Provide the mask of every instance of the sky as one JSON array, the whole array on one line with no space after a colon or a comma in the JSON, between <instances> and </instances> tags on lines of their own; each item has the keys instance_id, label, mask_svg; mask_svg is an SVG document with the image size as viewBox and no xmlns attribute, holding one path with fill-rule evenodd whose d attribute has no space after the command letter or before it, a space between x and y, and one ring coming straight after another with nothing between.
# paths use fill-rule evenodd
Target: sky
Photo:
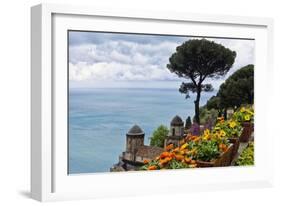
<instances>
[{"instance_id":1,"label":"sky","mask_svg":"<svg viewBox=\"0 0 281 206\"><path fill-rule=\"evenodd\" d=\"M168 70L166 65L169 63L169 57L176 51L176 47L191 39L203 39L201 37L150 35L111 33L95 32L71 31L69 33L69 82L70 88L150 88L179 88L181 82L188 82L186 79L180 78ZM211 83L216 91L219 88L220 84L224 82L226 78L238 69L249 64L254 64L254 40L215 38L205 38L217 42L232 50L236 51L237 55L234 63L227 75L219 79L206 79L204 83Z\"/></svg>"}]
</instances>

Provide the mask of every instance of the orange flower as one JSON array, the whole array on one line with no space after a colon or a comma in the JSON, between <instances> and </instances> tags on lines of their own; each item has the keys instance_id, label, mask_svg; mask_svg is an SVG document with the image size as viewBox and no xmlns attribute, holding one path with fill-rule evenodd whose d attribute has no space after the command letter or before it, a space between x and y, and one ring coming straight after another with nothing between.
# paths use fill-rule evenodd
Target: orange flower
<instances>
[{"instance_id":1,"label":"orange flower","mask_svg":"<svg viewBox=\"0 0 281 206\"><path fill-rule=\"evenodd\" d=\"M158 168L154 165L150 166L149 165L148 170L156 170Z\"/></svg>"},{"instance_id":2,"label":"orange flower","mask_svg":"<svg viewBox=\"0 0 281 206\"><path fill-rule=\"evenodd\" d=\"M193 139L194 142L198 142L201 138L199 137L197 137Z\"/></svg>"},{"instance_id":3,"label":"orange flower","mask_svg":"<svg viewBox=\"0 0 281 206\"><path fill-rule=\"evenodd\" d=\"M174 149L173 152L179 152L179 148L178 147Z\"/></svg>"},{"instance_id":4,"label":"orange flower","mask_svg":"<svg viewBox=\"0 0 281 206\"><path fill-rule=\"evenodd\" d=\"M182 155L175 155L176 160L180 161L184 159L184 156Z\"/></svg>"},{"instance_id":5,"label":"orange flower","mask_svg":"<svg viewBox=\"0 0 281 206\"><path fill-rule=\"evenodd\" d=\"M163 165L169 162L169 160L170 162L172 158L171 157L167 157L164 159L162 159L158 162L162 165Z\"/></svg>"},{"instance_id":6,"label":"orange flower","mask_svg":"<svg viewBox=\"0 0 281 206\"><path fill-rule=\"evenodd\" d=\"M191 164L196 164L196 161L195 160L191 160L190 163Z\"/></svg>"},{"instance_id":7,"label":"orange flower","mask_svg":"<svg viewBox=\"0 0 281 206\"><path fill-rule=\"evenodd\" d=\"M149 163L149 160L146 160L146 159L142 162L145 164Z\"/></svg>"},{"instance_id":8,"label":"orange flower","mask_svg":"<svg viewBox=\"0 0 281 206\"><path fill-rule=\"evenodd\" d=\"M172 144L170 144L166 146L165 150L168 151L174 148L174 145Z\"/></svg>"},{"instance_id":9,"label":"orange flower","mask_svg":"<svg viewBox=\"0 0 281 206\"><path fill-rule=\"evenodd\" d=\"M185 142L185 140L183 138L181 141L180 139L180 144L184 144Z\"/></svg>"},{"instance_id":10,"label":"orange flower","mask_svg":"<svg viewBox=\"0 0 281 206\"><path fill-rule=\"evenodd\" d=\"M219 143L219 149L224 152L228 149L228 148L226 144L221 143L220 145Z\"/></svg>"},{"instance_id":11,"label":"orange flower","mask_svg":"<svg viewBox=\"0 0 281 206\"><path fill-rule=\"evenodd\" d=\"M170 155L171 158L174 158L175 156L174 152L173 154L172 152Z\"/></svg>"},{"instance_id":12,"label":"orange flower","mask_svg":"<svg viewBox=\"0 0 281 206\"><path fill-rule=\"evenodd\" d=\"M199 137L197 136L192 136L188 139L193 140Z\"/></svg>"},{"instance_id":13,"label":"orange flower","mask_svg":"<svg viewBox=\"0 0 281 206\"><path fill-rule=\"evenodd\" d=\"M160 156L161 160L162 159L166 157L169 157L170 155L170 153L168 152L163 152Z\"/></svg>"}]
</instances>

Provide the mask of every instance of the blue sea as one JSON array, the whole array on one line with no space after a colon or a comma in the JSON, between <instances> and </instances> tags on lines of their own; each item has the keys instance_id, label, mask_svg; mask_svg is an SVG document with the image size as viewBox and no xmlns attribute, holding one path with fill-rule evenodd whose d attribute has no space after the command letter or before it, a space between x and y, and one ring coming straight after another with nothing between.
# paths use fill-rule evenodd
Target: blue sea
<instances>
[{"instance_id":1,"label":"blue sea","mask_svg":"<svg viewBox=\"0 0 281 206\"><path fill-rule=\"evenodd\" d=\"M70 89L69 96L69 174L104 172L109 172L110 167L114 164L118 162L118 157L125 148L126 133L134 124L138 124L145 132L145 144L149 144L149 139L156 128L162 124L168 127L172 118L176 115L181 116L184 121L189 116L194 117L194 102L195 97L193 94L190 99L185 99L185 95L179 93L178 89L138 89L134 88L126 89L108 89L80 89ZM202 94L200 104L203 105L215 92Z\"/></svg>"}]
</instances>

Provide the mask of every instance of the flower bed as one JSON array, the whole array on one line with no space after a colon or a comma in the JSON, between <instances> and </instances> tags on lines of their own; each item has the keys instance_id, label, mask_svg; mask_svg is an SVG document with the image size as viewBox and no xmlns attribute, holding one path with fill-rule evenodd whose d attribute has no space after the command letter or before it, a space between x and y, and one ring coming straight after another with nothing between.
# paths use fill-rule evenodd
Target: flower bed
<instances>
[{"instance_id":1,"label":"flower bed","mask_svg":"<svg viewBox=\"0 0 281 206\"><path fill-rule=\"evenodd\" d=\"M195 136L189 135L183 139L179 147L175 147L171 144L164 149L167 150L158 156L158 157L151 161L145 161L144 164L146 164L139 169L143 170L148 170L171 169L191 168L200 167L204 167L225 166L230 165L231 159L232 149L233 145L228 143L227 139L211 134L208 130L204 130L205 135L201 136Z\"/></svg>"},{"instance_id":2,"label":"flower bed","mask_svg":"<svg viewBox=\"0 0 281 206\"><path fill-rule=\"evenodd\" d=\"M173 144L168 145L165 149L166 151L162 153L152 161L144 161L145 165L140 168L142 170L149 170L170 169L192 168L197 167L196 161L192 158L192 156L197 151L193 150L189 150L188 148L189 144L183 141L180 147L178 147L174 148Z\"/></svg>"},{"instance_id":3,"label":"flower bed","mask_svg":"<svg viewBox=\"0 0 281 206\"><path fill-rule=\"evenodd\" d=\"M247 132L247 137L250 137L251 131L252 133L253 112L252 108L247 108L242 107L241 109L234 113L233 118L226 120L222 117L218 118L217 122L212 130L206 129L204 130L202 135L193 135L189 134L185 136L178 147L175 147L171 144L167 146L162 154L151 161L144 161L144 165L139 169L146 170L172 169L203 167L214 167L229 166L237 154L242 135ZM247 125L247 129L241 126Z\"/></svg>"}]
</instances>

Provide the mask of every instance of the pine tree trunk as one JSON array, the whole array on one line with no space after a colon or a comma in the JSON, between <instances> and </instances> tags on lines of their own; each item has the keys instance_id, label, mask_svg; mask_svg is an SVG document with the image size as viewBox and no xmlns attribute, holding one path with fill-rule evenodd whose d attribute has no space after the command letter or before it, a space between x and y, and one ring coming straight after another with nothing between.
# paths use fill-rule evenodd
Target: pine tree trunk
<instances>
[{"instance_id":1,"label":"pine tree trunk","mask_svg":"<svg viewBox=\"0 0 281 206\"><path fill-rule=\"evenodd\" d=\"M201 91L200 90L198 91L197 92L196 100L194 101L195 107L195 122L199 124L200 125L199 106L201 94Z\"/></svg>"}]
</instances>

